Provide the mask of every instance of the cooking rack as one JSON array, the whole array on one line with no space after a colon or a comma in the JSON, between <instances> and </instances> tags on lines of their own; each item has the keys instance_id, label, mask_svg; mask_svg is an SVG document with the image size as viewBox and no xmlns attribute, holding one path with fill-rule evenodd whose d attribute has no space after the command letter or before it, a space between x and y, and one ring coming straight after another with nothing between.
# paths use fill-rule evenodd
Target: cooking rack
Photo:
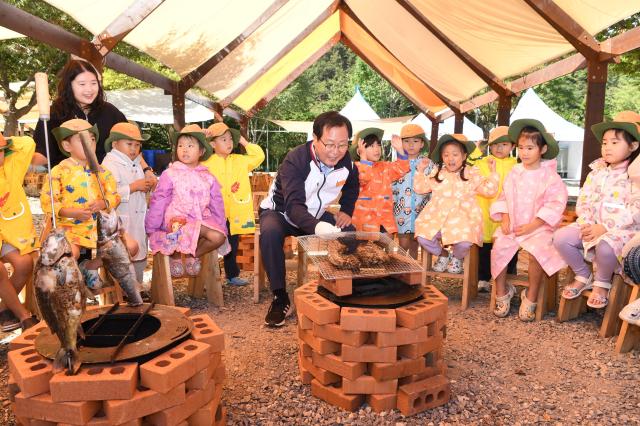
<instances>
[{"instance_id":1,"label":"cooking rack","mask_svg":"<svg viewBox=\"0 0 640 426\"><path fill-rule=\"evenodd\" d=\"M365 278L379 276L385 276L397 274L418 273L423 271L421 264L414 259L387 234L381 233L355 231L321 235L311 235L296 237L298 241L307 255L314 263L325 280L331 280ZM328 261L328 243L342 238L374 242L392 256L390 261L376 267L369 268L363 267L358 271L337 268Z\"/></svg>"}]
</instances>

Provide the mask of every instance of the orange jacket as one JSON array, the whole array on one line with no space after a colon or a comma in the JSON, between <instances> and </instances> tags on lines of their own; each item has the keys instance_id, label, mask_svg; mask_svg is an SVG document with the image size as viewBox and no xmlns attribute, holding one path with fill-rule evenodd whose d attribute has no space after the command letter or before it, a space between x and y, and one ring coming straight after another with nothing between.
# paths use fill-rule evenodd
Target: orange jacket
<instances>
[{"instance_id":1,"label":"orange jacket","mask_svg":"<svg viewBox=\"0 0 640 426\"><path fill-rule=\"evenodd\" d=\"M409 160L398 160L394 162L375 162L361 161L355 163L359 171L360 193L355 205L352 221L357 231L380 232L380 226L384 227L387 232L392 233L398 232L393 210L393 202L392 183L405 175L410 169Z\"/></svg>"}]
</instances>

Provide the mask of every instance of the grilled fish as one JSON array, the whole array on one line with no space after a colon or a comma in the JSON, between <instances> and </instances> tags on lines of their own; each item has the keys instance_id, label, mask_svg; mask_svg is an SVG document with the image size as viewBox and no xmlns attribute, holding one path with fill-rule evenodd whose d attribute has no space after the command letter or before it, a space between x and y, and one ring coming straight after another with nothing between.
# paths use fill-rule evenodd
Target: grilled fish
<instances>
[{"instance_id":1,"label":"grilled fish","mask_svg":"<svg viewBox=\"0 0 640 426\"><path fill-rule=\"evenodd\" d=\"M72 255L71 246L61 229L56 229L47 236L42 246L40 257L36 265L34 283L36 299L41 313L48 326L59 339L61 346L54 359L53 367L56 372L67 368L67 374L75 374L81 366L77 354L77 340L78 332L82 335L81 318L86 306L86 289L77 262Z\"/></svg>"},{"instance_id":2,"label":"grilled fish","mask_svg":"<svg viewBox=\"0 0 640 426\"><path fill-rule=\"evenodd\" d=\"M98 231L97 250L97 256L102 259L103 264L112 277L116 280L127 295L129 306L140 306L143 302L139 290L141 286L137 280L135 271L125 244L121 235L121 225L117 214L114 209L109 212L101 211L97 212L97 227Z\"/></svg>"}]
</instances>

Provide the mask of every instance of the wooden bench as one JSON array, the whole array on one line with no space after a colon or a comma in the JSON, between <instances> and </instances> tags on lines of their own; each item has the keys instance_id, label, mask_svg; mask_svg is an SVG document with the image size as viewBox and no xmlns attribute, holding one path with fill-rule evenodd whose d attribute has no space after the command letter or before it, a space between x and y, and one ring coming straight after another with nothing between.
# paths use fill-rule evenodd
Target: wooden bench
<instances>
[{"instance_id":1,"label":"wooden bench","mask_svg":"<svg viewBox=\"0 0 640 426\"><path fill-rule=\"evenodd\" d=\"M615 350L618 353L624 353L636 348L640 348L640 326L630 324L622 319L621 321L621 328L618 337L616 341ZM638 285L625 280L627 286L631 288L630 294L627 303L628 304L640 298L640 285Z\"/></svg>"},{"instance_id":2,"label":"wooden bench","mask_svg":"<svg viewBox=\"0 0 640 426\"><path fill-rule=\"evenodd\" d=\"M468 308L471 300L477 297L478 289L478 273L479 251L478 246L473 244L463 262L463 274L456 274L445 272L437 272L432 270L433 264L433 255L427 251L423 249L423 265L424 271L422 277L422 285L425 286L431 283L431 279L436 277L457 279L462 280L462 295L461 306L463 310Z\"/></svg>"}]
</instances>

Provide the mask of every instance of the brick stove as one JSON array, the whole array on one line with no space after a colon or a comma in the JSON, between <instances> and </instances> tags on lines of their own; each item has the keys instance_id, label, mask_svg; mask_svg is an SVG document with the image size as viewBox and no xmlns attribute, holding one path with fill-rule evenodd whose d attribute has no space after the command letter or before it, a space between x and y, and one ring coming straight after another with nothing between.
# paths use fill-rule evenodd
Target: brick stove
<instances>
[{"instance_id":1,"label":"brick stove","mask_svg":"<svg viewBox=\"0 0 640 426\"><path fill-rule=\"evenodd\" d=\"M397 408L405 415L412 415L444 404L449 400L450 392L443 355L443 342L446 330L447 298L433 286L421 287L421 265L411 258L385 234L359 233L342 233L363 240L375 240L389 253L394 253L392 261L384 266L384 271L370 269L357 271L337 270L327 262L326 240L316 236L300 237L299 241L319 269L320 278L296 289L294 294L298 318L299 366L303 383L310 384L313 395L329 403L354 412L366 401L376 413Z\"/></svg>"},{"instance_id":2,"label":"brick stove","mask_svg":"<svg viewBox=\"0 0 640 426\"><path fill-rule=\"evenodd\" d=\"M83 315L83 327L86 333L93 325L94 330L79 347L79 356L83 363L77 375L68 376L65 371L53 374L51 357L59 348L59 343L43 321L10 342L8 357L10 375L8 383L12 408L18 424L27 425L204 425L226 424L226 413L221 401L225 370L222 355L224 347L224 333L207 314L189 316L190 309L160 305L140 307L107 306L90 309ZM135 322L139 327L116 352L117 344ZM149 310L147 315L141 315L144 310Z\"/></svg>"}]
</instances>

